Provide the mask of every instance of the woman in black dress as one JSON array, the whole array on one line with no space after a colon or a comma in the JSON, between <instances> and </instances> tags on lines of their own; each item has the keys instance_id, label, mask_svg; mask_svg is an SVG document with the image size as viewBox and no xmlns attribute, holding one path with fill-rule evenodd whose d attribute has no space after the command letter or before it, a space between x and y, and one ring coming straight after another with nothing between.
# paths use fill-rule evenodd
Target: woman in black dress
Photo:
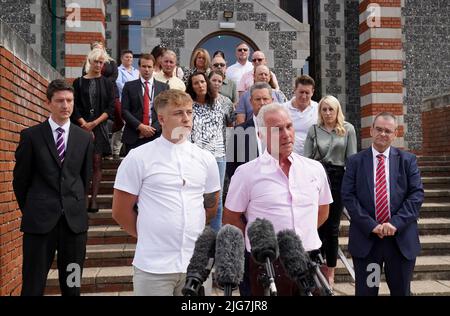
<instances>
[{"instance_id":1,"label":"woman in black dress","mask_svg":"<svg viewBox=\"0 0 450 316\"><path fill-rule=\"evenodd\" d=\"M106 52L102 49L93 49L87 56L86 68L87 74L76 79L73 84L74 88L75 104L71 119L87 131L92 133L94 141L93 173L91 191L91 197L88 207L88 212L98 212L98 205L96 199L98 192L101 179L101 167L102 157L111 154L107 124L108 118L112 120L114 107L114 88L111 81L102 76L102 69L104 64L108 59Z\"/></svg>"}]
</instances>

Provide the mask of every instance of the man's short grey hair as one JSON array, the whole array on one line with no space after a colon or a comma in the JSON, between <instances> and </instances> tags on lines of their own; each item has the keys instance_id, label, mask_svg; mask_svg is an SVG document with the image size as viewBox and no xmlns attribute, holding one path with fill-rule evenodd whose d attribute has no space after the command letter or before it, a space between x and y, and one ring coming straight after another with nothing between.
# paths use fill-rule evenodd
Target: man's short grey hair
<instances>
[{"instance_id":1,"label":"man's short grey hair","mask_svg":"<svg viewBox=\"0 0 450 316\"><path fill-rule=\"evenodd\" d=\"M285 112L288 117L291 118L291 116L287 108L282 105L278 103L272 103L261 107L257 116L257 120L258 128L262 128L266 126L264 118L267 112L268 113L277 112L281 111Z\"/></svg>"},{"instance_id":2,"label":"man's short grey hair","mask_svg":"<svg viewBox=\"0 0 450 316\"><path fill-rule=\"evenodd\" d=\"M375 115L372 126L375 127L375 123L378 118L381 117L385 118L386 119L392 119L394 122L396 129L398 126L398 121L396 116L391 112L384 111L386 112L381 112Z\"/></svg>"},{"instance_id":3,"label":"man's short grey hair","mask_svg":"<svg viewBox=\"0 0 450 316\"><path fill-rule=\"evenodd\" d=\"M268 89L269 94L272 95L272 89L270 85L268 83L264 82L258 82L254 84L250 87L250 97L252 96L254 91L257 90Z\"/></svg>"}]
</instances>

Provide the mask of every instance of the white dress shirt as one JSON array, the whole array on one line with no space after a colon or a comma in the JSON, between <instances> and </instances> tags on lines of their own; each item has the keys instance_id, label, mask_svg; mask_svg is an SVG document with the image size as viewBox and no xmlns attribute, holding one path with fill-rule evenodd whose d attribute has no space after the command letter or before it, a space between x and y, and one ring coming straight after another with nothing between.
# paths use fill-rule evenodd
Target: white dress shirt
<instances>
[{"instance_id":1,"label":"white dress shirt","mask_svg":"<svg viewBox=\"0 0 450 316\"><path fill-rule=\"evenodd\" d=\"M243 65L238 62L237 62L226 69L226 77L236 83L236 87L238 85L243 75L248 72L253 71L253 64L247 60L247 62Z\"/></svg>"},{"instance_id":2,"label":"white dress shirt","mask_svg":"<svg viewBox=\"0 0 450 316\"><path fill-rule=\"evenodd\" d=\"M56 144L58 133L56 130L61 127L65 132L64 132L63 136L64 138L65 150L67 150L68 139L69 135L70 125L70 120L68 120L65 124L61 126L56 123L52 118L50 115L49 119L49 123L52 130L52 133L55 143Z\"/></svg>"},{"instance_id":3,"label":"white dress shirt","mask_svg":"<svg viewBox=\"0 0 450 316\"><path fill-rule=\"evenodd\" d=\"M149 116L149 120L151 126L151 109L153 108L154 100L154 79L152 76L148 81L149 89L150 103ZM144 97L145 93L145 84L146 80L141 77L140 77L142 88L142 94Z\"/></svg>"},{"instance_id":4,"label":"white dress shirt","mask_svg":"<svg viewBox=\"0 0 450 316\"><path fill-rule=\"evenodd\" d=\"M131 150L119 166L115 182L114 188L138 196L138 203L137 232L138 237L133 265L142 271L159 274L174 273L185 273L193 252L195 242L204 229L206 219L203 194L215 192L221 189L218 166L212 154L187 141L175 145L162 136L155 140Z\"/></svg>"}]
</instances>

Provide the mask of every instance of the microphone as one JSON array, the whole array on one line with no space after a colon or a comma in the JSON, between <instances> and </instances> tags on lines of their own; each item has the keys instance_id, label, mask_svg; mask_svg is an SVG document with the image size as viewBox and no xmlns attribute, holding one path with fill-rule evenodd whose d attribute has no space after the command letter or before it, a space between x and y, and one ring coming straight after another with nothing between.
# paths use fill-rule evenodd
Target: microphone
<instances>
[{"instance_id":1,"label":"microphone","mask_svg":"<svg viewBox=\"0 0 450 316\"><path fill-rule=\"evenodd\" d=\"M216 233L207 225L204 230L195 243L194 251L187 269L185 285L182 290L182 294L185 296L204 296L204 290L202 285L208 277L214 264L215 247L216 239Z\"/></svg>"},{"instance_id":2,"label":"microphone","mask_svg":"<svg viewBox=\"0 0 450 316\"><path fill-rule=\"evenodd\" d=\"M217 235L215 256L216 262L216 276L217 284L224 289L224 296L231 296L234 288L242 281L244 272L244 238L241 230L233 225L225 224L219 231Z\"/></svg>"},{"instance_id":3,"label":"microphone","mask_svg":"<svg viewBox=\"0 0 450 316\"><path fill-rule=\"evenodd\" d=\"M277 291L275 283L275 274L272 262L278 258L279 254L279 249L274 229L272 223L266 219L257 218L248 228L247 232L251 247L251 253L254 260L258 263L265 266L266 271L266 275L259 278L264 288L265 288L266 296L277 296Z\"/></svg>"},{"instance_id":4,"label":"microphone","mask_svg":"<svg viewBox=\"0 0 450 316\"><path fill-rule=\"evenodd\" d=\"M312 261L309 255L305 250L299 237L293 230L284 230L277 233L280 255L280 259L288 275L304 292L305 296L312 296L312 294L317 288L322 293L329 296L333 295L332 291L323 275L320 271L319 267L316 263Z\"/></svg>"}]
</instances>

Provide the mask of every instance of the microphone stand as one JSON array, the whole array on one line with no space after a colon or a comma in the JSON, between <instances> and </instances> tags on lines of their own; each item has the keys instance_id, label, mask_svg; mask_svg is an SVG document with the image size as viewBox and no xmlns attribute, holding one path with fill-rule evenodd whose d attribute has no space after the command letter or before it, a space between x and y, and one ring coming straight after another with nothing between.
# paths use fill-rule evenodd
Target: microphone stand
<instances>
[{"instance_id":1,"label":"microphone stand","mask_svg":"<svg viewBox=\"0 0 450 316\"><path fill-rule=\"evenodd\" d=\"M320 269L320 263L321 265L324 261L319 251L316 258L317 262L311 260L310 263L310 267L309 269L312 274L315 283L317 287L318 288L324 292L325 296L333 296L334 294L331 287L330 286Z\"/></svg>"},{"instance_id":2,"label":"microphone stand","mask_svg":"<svg viewBox=\"0 0 450 316\"><path fill-rule=\"evenodd\" d=\"M265 264L264 262L265 271L267 272L259 274L258 279L259 283L260 282L264 289L264 296L277 296L277 291L275 283L275 274L273 266L268 257L267 256Z\"/></svg>"},{"instance_id":3,"label":"microphone stand","mask_svg":"<svg viewBox=\"0 0 450 316\"><path fill-rule=\"evenodd\" d=\"M232 284L228 284L224 285L223 289L224 291L224 296L232 296L233 287Z\"/></svg>"}]
</instances>

